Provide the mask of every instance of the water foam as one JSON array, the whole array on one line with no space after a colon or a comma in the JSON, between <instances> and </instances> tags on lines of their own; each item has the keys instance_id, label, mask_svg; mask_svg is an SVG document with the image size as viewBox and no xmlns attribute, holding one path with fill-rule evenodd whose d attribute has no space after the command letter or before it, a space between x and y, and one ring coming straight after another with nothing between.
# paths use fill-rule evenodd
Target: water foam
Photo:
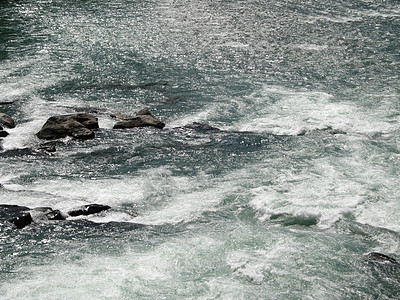
<instances>
[{"instance_id":1,"label":"water foam","mask_svg":"<svg viewBox=\"0 0 400 300\"><path fill-rule=\"evenodd\" d=\"M262 89L255 92L242 100L245 104L241 110L239 106L238 109L241 116L237 122L232 125L226 127L226 129L245 131L265 132L274 134L287 135L295 135L305 132L329 127L349 133L364 134L371 135L377 133L387 133L396 131L399 126L393 122L393 117L390 112L393 109L390 107L391 103L383 103L382 109L371 111L365 108L359 107L353 103L335 100L334 96L324 92L306 91L297 91L279 87L264 86Z\"/></svg>"}]
</instances>

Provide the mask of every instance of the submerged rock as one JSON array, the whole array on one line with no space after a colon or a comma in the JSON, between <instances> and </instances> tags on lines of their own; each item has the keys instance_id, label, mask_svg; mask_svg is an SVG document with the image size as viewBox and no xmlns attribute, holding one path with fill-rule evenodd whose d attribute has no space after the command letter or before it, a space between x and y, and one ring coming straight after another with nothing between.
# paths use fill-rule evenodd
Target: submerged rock
<instances>
[{"instance_id":1,"label":"submerged rock","mask_svg":"<svg viewBox=\"0 0 400 300\"><path fill-rule=\"evenodd\" d=\"M14 128L15 126L15 121L11 117L4 113L0 113L0 124L8 128Z\"/></svg>"},{"instance_id":2,"label":"submerged rock","mask_svg":"<svg viewBox=\"0 0 400 300\"><path fill-rule=\"evenodd\" d=\"M97 118L89 114L83 113L78 114L64 115L50 117L39 132L37 134L38 138L42 139L51 140L62 138L69 136L79 139L91 139L95 137L95 135L92 129L98 129L99 127Z\"/></svg>"},{"instance_id":3,"label":"submerged rock","mask_svg":"<svg viewBox=\"0 0 400 300\"><path fill-rule=\"evenodd\" d=\"M95 204L88 204L90 205L85 205L70 211L67 213L71 216L75 216L86 215L94 214L110 209L111 207L107 205Z\"/></svg>"},{"instance_id":4,"label":"submerged rock","mask_svg":"<svg viewBox=\"0 0 400 300\"><path fill-rule=\"evenodd\" d=\"M220 131L220 129L206 124L195 122L192 123L184 126L184 128L190 129L201 132L216 131Z\"/></svg>"},{"instance_id":5,"label":"submerged rock","mask_svg":"<svg viewBox=\"0 0 400 300\"><path fill-rule=\"evenodd\" d=\"M400 263L395 259L386 255L376 252L372 252L364 256L364 259L369 262L374 263L385 263L389 264L400 265Z\"/></svg>"},{"instance_id":6,"label":"submerged rock","mask_svg":"<svg viewBox=\"0 0 400 300\"><path fill-rule=\"evenodd\" d=\"M164 123L157 119L150 113L148 109L143 109L137 113L136 116L129 116L124 114L118 113L112 114L111 116L115 118L121 119L122 120L118 122L114 125L113 129L123 129L139 127L149 127L147 126L155 127L161 129L165 127L165 123Z\"/></svg>"}]
</instances>

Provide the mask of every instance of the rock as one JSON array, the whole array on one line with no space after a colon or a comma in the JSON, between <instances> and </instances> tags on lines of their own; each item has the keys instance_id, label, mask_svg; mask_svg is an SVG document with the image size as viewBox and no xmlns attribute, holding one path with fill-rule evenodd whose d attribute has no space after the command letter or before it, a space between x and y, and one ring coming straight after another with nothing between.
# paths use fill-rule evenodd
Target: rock
<instances>
[{"instance_id":1,"label":"rock","mask_svg":"<svg viewBox=\"0 0 400 300\"><path fill-rule=\"evenodd\" d=\"M368 261L368 262L377 263L387 263L391 264L400 265L400 263L395 259L383 254L376 252L372 252L364 256L364 259Z\"/></svg>"},{"instance_id":2,"label":"rock","mask_svg":"<svg viewBox=\"0 0 400 300\"><path fill-rule=\"evenodd\" d=\"M128 115L117 112L117 113L110 114L111 117L114 118L122 120L126 120L127 119L132 118L132 116L128 116Z\"/></svg>"},{"instance_id":3,"label":"rock","mask_svg":"<svg viewBox=\"0 0 400 300\"><path fill-rule=\"evenodd\" d=\"M20 215L9 220L9 222L13 223L18 229L21 229L32 223L32 218L30 213L29 212L25 212Z\"/></svg>"},{"instance_id":4,"label":"rock","mask_svg":"<svg viewBox=\"0 0 400 300\"><path fill-rule=\"evenodd\" d=\"M67 213L71 216L74 216L87 215L99 213L99 212L110 209L111 207L106 205L96 204L88 204L90 205L85 205L73 210L72 210Z\"/></svg>"},{"instance_id":5,"label":"rock","mask_svg":"<svg viewBox=\"0 0 400 300\"><path fill-rule=\"evenodd\" d=\"M66 220L66 216L59 210L53 210L47 213L46 214L47 219L50 220Z\"/></svg>"},{"instance_id":6,"label":"rock","mask_svg":"<svg viewBox=\"0 0 400 300\"><path fill-rule=\"evenodd\" d=\"M2 204L4 205L0 205L0 221L4 221L16 217L29 210L29 208L24 206L12 205L6 205Z\"/></svg>"},{"instance_id":7,"label":"rock","mask_svg":"<svg viewBox=\"0 0 400 300\"><path fill-rule=\"evenodd\" d=\"M196 122L192 122L194 123L186 125L183 127L186 128L201 132L214 131L220 131L220 129L209 125Z\"/></svg>"},{"instance_id":8,"label":"rock","mask_svg":"<svg viewBox=\"0 0 400 300\"><path fill-rule=\"evenodd\" d=\"M129 116L119 113L117 113L110 116L123 120L118 122L114 125L114 129L123 129L139 127L149 127L147 126L155 127L161 129L165 127L165 124L159 120L152 116L148 109L146 108L147 109L143 109L136 114L136 116Z\"/></svg>"},{"instance_id":9,"label":"rock","mask_svg":"<svg viewBox=\"0 0 400 300\"><path fill-rule=\"evenodd\" d=\"M0 124L8 128L14 128L15 126L15 122L11 117L6 114L2 113L0 113Z\"/></svg>"},{"instance_id":10,"label":"rock","mask_svg":"<svg viewBox=\"0 0 400 300\"><path fill-rule=\"evenodd\" d=\"M1 130L0 131L0 137L7 137L9 134L7 131Z\"/></svg>"},{"instance_id":11,"label":"rock","mask_svg":"<svg viewBox=\"0 0 400 300\"><path fill-rule=\"evenodd\" d=\"M44 143L40 145L37 149L38 150L39 150L51 153L56 152L56 147L55 143L51 142L47 142L49 143Z\"/></svg>"},{"instance_id":12,"label":"rock","mask_svg":"<svg viewBox=\"0 0 400 300\"><path fill-rule=\"evenodd\" d=\"M7 101L3 102L0 102L0 105L9 105L14 103L16 101Z\"/></svg>"},{"instance_id":13,"label":"rock","mask_svg":"<svg viewBox=\"0 0 400 300\"><path fill-rule=\"evenodd\" d=\"M51 220L66 220L66 215L65 215L58 210L54 210L50 207L38 207L31 210L30 213L32 217L33 221L37 223L44 222Z\"/></svg>"},{"instance_id":14,"label":"rock","mask_svg":"<svg viewBox=\"0 0 400 300\"><path fill-rule=\"evenodd\" d=\"M99 128L98 119L90 114L80 113L81 114L76 114L56 116L50 117L39 132L37 134L38 138L42 139L51 140L62 138L69 136L79 139L91 139L95 137L95 133L91 130Z\"/></svg>"}]
</instances>

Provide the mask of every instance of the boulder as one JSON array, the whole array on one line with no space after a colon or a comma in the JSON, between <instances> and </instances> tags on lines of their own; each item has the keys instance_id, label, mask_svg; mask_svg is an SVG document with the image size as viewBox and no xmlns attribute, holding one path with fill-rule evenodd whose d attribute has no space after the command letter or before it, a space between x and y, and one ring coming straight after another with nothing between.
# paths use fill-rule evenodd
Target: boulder
<instances>
[{"instance_id":1,"label":"boulder","mask_svg":"<svg viewBox=\"0 0 400 300\"><path fill-rule=\"evenodd\" d=\"M78 208L72 210L67 213L71 216L75 216L86 215L94 214L110 209L111 207L106 205L96 204L88 204L90 205L85 205Z\"/></svg>"},{"instance_id":2,"label":"boulder","mask_svg":"<svg viewBox=\"0 0 400 300\"><path fill-rule=\"evenodd\" d=\"M165 124L153 116L152 115L147 108L143 109L136 114L136 116L130 116L119 113L117 113L110 116L121 119L122 120L118 122L114 125L114 129L123 129L139 127L149 127L147 126L155 127L161 129L165 127Z\"/></svg>"},{"instance_id":3,"label":"boulder","mask_svg":"<svg viewBox=\"0 0 400 300\"><path fill-rule=\"evenodd\" d=\"M11 117L6 114L2 113L0 113L0 124L8 128L14 128L15 126L15 121Z\"/></svg>"},{"instance_id":4,"label":"boulder","mask_svg":"<svg viewBox=\"0 0 400 300\"><path fill-rule=\"evenodd\" d=\"M6 137L10 134L8 132L0 129L0 137Z\"/></svg>"},{"instance_id":5,"label":"boulder","mask_svg":"<svg viewBox=\"0 0 400 300\"><path fill-rule=\"evenodd\" d=\"M32 218L30 213L29 212L25 212L20 215L9 220L9 222L13 223L18 229L21 229L32 223Z\"/></svg>"},{"instance_id":6,"label":"boulder","mask_svg":"<svg viewBox=\"0 0 400 300\"><path fill-rule=\"evenodd\" d=\"M91 139L95 137L95 133L91 130L99 128L98 122L97 118L89 114L83 113L75 114L55 116L49 118L42 128L37 134L38 138L42 139L51 140L62 138L69 136L79 139Z\"/></svg>"}]
</instances>

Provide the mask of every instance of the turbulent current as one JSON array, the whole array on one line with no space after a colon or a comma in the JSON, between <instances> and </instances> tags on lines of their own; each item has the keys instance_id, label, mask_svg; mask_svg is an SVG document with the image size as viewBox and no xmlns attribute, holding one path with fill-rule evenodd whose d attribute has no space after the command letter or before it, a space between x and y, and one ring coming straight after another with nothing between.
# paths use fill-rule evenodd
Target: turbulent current
<instances>
[{"instance_id":1,"label":"turbulent current","mask_svg":"<svg viewBox=\"0 0 400 300\"><path fill-rule=\"evenodd\" d=\"M16 125L0 143L0 299L398 299L400 295L400 264L391 261L369 262L367 253L378 252L396 259L400 259L400 3L396 0L305 0L184 0L138 1L0 0L0 112L13 117ZM93 139L83 141L67 137L57 142L56 153L36 150L41 143L36 134L50 116L85 112L97 116L100 126ZM20 230L11 224L6 205L53 208L65 212L79 206L94 203L108 205L111 209L93 215L72 217L62 221L36 221ZM133 115L145 107L166 125L163 129L151 128L114 129L113 112Z\"/></svg>"}]
</instances>

